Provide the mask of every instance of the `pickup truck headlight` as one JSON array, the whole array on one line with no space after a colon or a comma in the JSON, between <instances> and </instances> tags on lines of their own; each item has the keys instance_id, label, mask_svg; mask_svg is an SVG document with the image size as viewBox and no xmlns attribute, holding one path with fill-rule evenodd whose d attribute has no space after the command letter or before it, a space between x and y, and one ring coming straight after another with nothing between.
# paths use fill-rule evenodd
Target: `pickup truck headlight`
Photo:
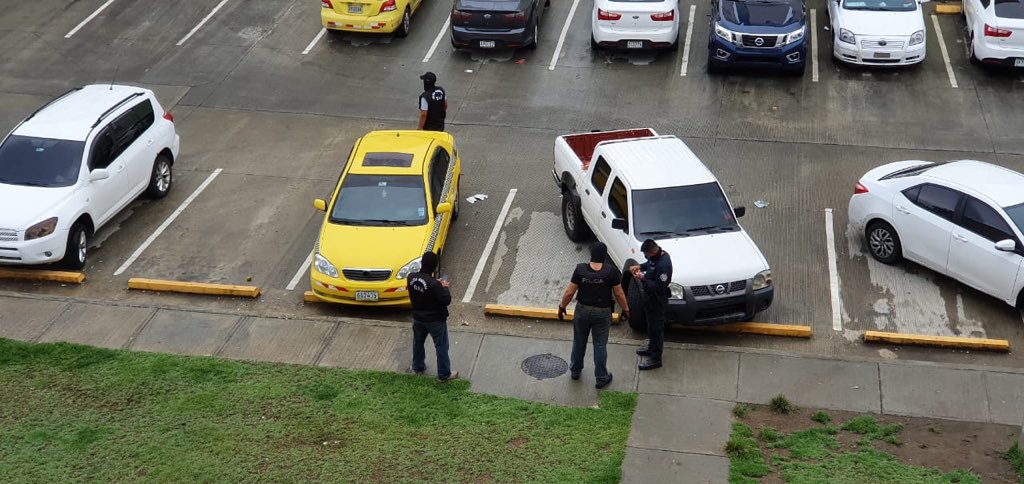
<instances>
[{"instance_id":1,"label":"pickup truck headlight","mask_svg":"<svg viewBox=\"0 0 1024 484\"><path fill-rule=\"evenodd\" d=\"M805 32L805 28L801 28L798 30L790 33L785 36L783 40L783 45L787 45L795 43L800 41L804 38Z\"/></svg>"},{"instance_id":2,"label":"pickup truck headlight","mask_svg":"<svg viewBox=\"0 0 1024 484\"><path fill-rule=\"evenodd\" d=\"M314 266L316 270L322 274L329 276L333 278L338 278L339 274L335 266L323 256L318 253L315 256Z\"/></svg>"},{"instance_id":3,"label":"pickup truck headlight","mask_svg":"<svg viewBox=\"0 0 1024 484\"><path fill-rule=\"evenodd\" d=\"M733 32L727 29L726 29L716 22L715 25L715 31L717 36L731 43L733 42Z\"/></svg>"},{"instance_id":4,"label":"pickup truck headlight","mask_svg":"<svg viewBox=\"0 0 1024 484\"><path fill-rule=\"evenodd\" d=\"M670 299L685 299L685 294L684 287L681 285L673 282L669 284L670 294Z\"/></svg>"},{"instance_id":5,"label":"pickup truck headlight","mask_svg":"<svg viewBox=\"0 0 1024 484\"><path fill-rule=\"evenodd\" d=\"M850 44L855 44L855 35L851 31L844 29L840 29L839 34L839 41Z\"/></svg>"},{"instance_id":6,"label":"pickup truck headlight","mask_svg":"<svg viewBox=\"0 0 1024 484\"><path fill-rule=\"evenodd\" d=\"M400 268L396 276L396 279L405 279L408 275L412 273L419 272L421 268L421 262L420 258L417 258Z\"/></svg>"},{"instance_id":7,"label":"pickup truck headlight","mask_svg":"<svg viewBox=\"0 0 1024 484\"><path fill-rule=\"evenodd\" d=\"M923 43L925 40L924 30L918 31L912 34L910 38L909 44L911 46Z\"/></svg>"},{"instance_id":8,"label":"pickup truck headlight","mask_svg":"<svg viewBox=\"0 0 1024 484\"><path fill-rule=\"evenodd\" d=\"M764 270L755 275L753 279L752 289L756 291L762 289L772 286L772 282L773 283L771 270Z\"/></svg>"},{"instance_id":9,"label":"pickup truck headlight","mask_svg":"<svg viewBox=\"0 0 1024 484\"><path fill-rule=\"evenodd\" d=\"M58 217L51 217L28 228L25 232L25 241L41 238L49 235L53 233L57 225Z\"/></svg>"}]
</instances>

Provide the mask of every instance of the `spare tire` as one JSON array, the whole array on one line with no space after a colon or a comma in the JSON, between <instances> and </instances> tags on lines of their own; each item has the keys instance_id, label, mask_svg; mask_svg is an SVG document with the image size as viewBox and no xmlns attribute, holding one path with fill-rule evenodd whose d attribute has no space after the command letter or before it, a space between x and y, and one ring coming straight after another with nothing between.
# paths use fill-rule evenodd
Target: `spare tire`
<instances>
[{"instance_id":1,"label":"spare tire","mask_svg":"<svg viewBox=\"0 0 1024 484\"><path fill-rule=\"evenodd\" d=\"M631 276L629 267L638 264L634 259L628 259L625 263L622 270L622 287L626 295L627 302L630 309L630 317L627 324L635 331L642 332L647 332L647 325L643 303L644 293L642 283Z\"/></svg>"}]
</instances>

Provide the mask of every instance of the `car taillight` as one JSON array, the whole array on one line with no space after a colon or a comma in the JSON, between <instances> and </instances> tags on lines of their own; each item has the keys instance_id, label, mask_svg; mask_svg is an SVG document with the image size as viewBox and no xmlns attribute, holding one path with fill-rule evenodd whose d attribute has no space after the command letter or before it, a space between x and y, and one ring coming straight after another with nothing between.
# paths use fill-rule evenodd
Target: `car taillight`
<instances>
[{"instance_id":1,"label":"car taillight","mask_svg":"<svg viewBox=\"0 0 1024 484\"><path fill-rule=\"evenodd\" d=\"M605 11L602 9L598 9L598 20L618 20L621 18L621 14L612 12Z\"/></svg>"},{"instance_id":2,"label":"car taillight","mask_svg":"<svg viewBox=\"0 0 1024 484\"><path fill-rule=\"evenodd\" d=\"M526 14L523 12L515 12L511 13L503 14L503 17L507 20L513 22L525 22L526 18Z\"/></svg>"},{"instance_id":3,"label":"car taillight","mask_svg":"<svg viewBox=\"0 0 1024 484\"><path fill-rule=\"evenodd\" d=\"M1011 36L1012 32L1010 30L993 27L985 23L984 28L984 36L988 37L992 37L1003 38Z\"/></svg>"},{"instance_id":4,"label":"car taillight","mask_svg":"<svg viewBox=\"0 0 1024 484\"><path fill-rule=\"evenodd\" d=\"M381 6L380 12L393 11L397 9L396 0L386 0Z\"/></svg>"},{"instance_id":5,"label":"car taillight","mask_svg":"<svg viewBox=\"0 0 1024 484\"><path fill-rule=\"evenodd\" d=\"M858 182L855 185L854 194L857 194L868 193L868 190L862 183Z\"/></svg>"},{"instance_id":6,"label":"car taillight","mask_svg":"<svg viewBox=\"0 0 1024 484\"><path fill-rule=\"evenodd\" d=\"M331 0L322 0L322 8L331 9L333 9L333 6Z\"/></svg>"},{"instance_id":7,"label":"car taillight","mask_svg":"<svg viewBox=\"0 0 1024 484\"><path fill-rule=\"evenodd\" d=\"M468 21L471 17L471 13L457 10L454 10L451 15L452 22L459 21Z\"/></svg>"},{"instance_id":8,"label":"car taillight","mask_svg":"<svg viewBox=\"0 0 1024 484\"><path fill-rule=\"evenodd\" d=\"M172 114L169 112L165 112L163 116L164 119L173 123L174 122L174 118Z\"/></svg>"},{"instance_id":9,"label":"car taillight","mask_svg":"<svg viewBox=\"0 0 1024 484\"><path fill-rule=\"evenodd\" d=\"M669 10L671 11L660 13L652 14L650 18L654 21L674 21L674 10Z\"/></svg>"}]
</instances>

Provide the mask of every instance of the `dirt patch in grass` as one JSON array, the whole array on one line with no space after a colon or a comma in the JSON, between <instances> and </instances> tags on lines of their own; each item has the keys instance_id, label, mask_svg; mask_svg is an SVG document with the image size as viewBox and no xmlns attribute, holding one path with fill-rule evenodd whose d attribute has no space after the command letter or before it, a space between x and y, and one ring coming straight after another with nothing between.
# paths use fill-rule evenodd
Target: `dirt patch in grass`
<instances>
[{"instance_id":1,"label":"dirt patch in grass","mask_svg":"<svg viewBox=\"0 0 1024 484\"><path fill-rule=\"evenodd\" d=\"M893 425L902 427L894 436L899 445L872 438L870 444L875 449L891 454L902 464L940 469L949 472L961 469L970 471L987 483L1019 483L1018 474L1004 455L1013 444L1020 431L1019 427L995 424L963 422L937 419L870 415L880 429ZM751 406L745 417L739 420L751 428L755 436L764 436L764 428L786 435L806 429L825 427L811 418L819 409L799 408L788 414L774 413L764 406ZM834 435L839 444L838 452L853 452L861 448L865 435L850 431L839 431ZM830 425L838 429L863 414L831 410L820 410L830 417ZM760 448L767 462L774 455L790 457L791 453L784 449L768 449L763 443ZM759 481L766 483L784 482L779 474L773 471Z\"/></svg>"}]
</instances>

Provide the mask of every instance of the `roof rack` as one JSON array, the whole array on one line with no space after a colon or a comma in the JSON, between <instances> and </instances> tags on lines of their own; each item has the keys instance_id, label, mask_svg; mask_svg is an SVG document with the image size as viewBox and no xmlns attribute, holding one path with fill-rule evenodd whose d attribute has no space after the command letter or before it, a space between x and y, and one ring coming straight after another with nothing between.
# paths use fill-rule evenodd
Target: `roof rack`
<instances>
[{"instance_id":1,"label":"roof rack","mask_svg":"<svg viewBox=\"0 0 1024 484\"><path fill-rule=\"evenodd\" d=\"M127 102L136 97L144 95L144 92L135 92L123 99L107 110L102 113L97 119L90 129L93 129L100 124L101 121L105 118L111 113L123 105Z\"/></svg>"},{"instance_id":2,"label":"roof rack","mask_svg":"<svg viewBox=\"0 0 1024 484\"><path fill-rule=\"evenodd\" d=\"M69 90L45 104L26 117L24 121L28 121L41 111L56 102L73 93L82 89L82 87L76 87Z\"/></svg>"}]
</instances>

